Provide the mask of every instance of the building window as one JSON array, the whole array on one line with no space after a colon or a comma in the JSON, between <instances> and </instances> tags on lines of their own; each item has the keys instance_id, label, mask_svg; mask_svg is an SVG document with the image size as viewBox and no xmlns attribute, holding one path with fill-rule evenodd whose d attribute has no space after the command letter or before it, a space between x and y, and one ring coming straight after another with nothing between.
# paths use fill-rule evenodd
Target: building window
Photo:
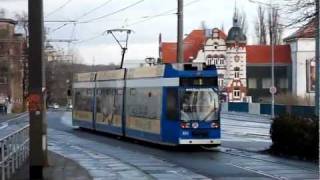
<instances>
[{"instance_id":1,"label":"building window","mask_svg":"<svg viewBox=\"0 0 320 180\"><path fill-rule=\"evenodd\" d=\"M235 78L239 78L240 76L240 68L239 67L235 67L234 70L234 76Z\"/></svg>"},{"instance_id":2,"label":"building window","mask_svg":"<svg viewBox=\"0 0 320 180\"><path fill-rule=\"evenodd\" d=\"M224 74L218 74L218 86L220 87L224 87Z\"/></svg>"},{"instance_id":3,"label":"building window","mask_svg":"<svg viewBox=\"0 0 320 180\"><path fill-rule=\"evenodd\" d=\"M263 78L262 81L262 88L265 89L269 89L271 86L272 85L271 80L270 78Z\"/></svg>"},{"instance_id":4,"label":"building window","mask_svg":"<svg viewBox=\"0 0 320 180\"><path fill-rule=\"evenodd\" d=\"M257 87L257 80L254 78L248 78L248 88L251 89L256 89Z\"/></svg>"},{"instance_id":5,"label":"building window","mask_svg":"<svg viewBox=\"0 0 320 180\"><path fill-rule=\"evenodd\" d=\"M223 65L224 65L224 59L222 58L220 58L220 64Z\"/></svg>"},{"instance_id":6,"label":"building window","mask_svg":"<svg viewBox=\"0 0 320 180\"><path fill-rule=\"evenodd\" d=\"M240 58L237 54L234 58L235 62L239 62Z\"/></svg>"},{"instance_id":7,"label":"building window","mask_svg":"<svg viewBox=\"0 0 320 180\"><path fill-rule=\"evenodd\" d=\"M233 97L236 98L240 98L240 90L238 89L234 89L233 92Z\"/></svg>"},{"instance_id":8,"label":"building window","mask_svg":"<svg viewBox=\"0 0 320 180\"><path fill-rule=\"evenodd\" d=\"M306 62L307 68L306 74L307 82L307 92L315 92L316 88L316 65L315 58L314 58L307 60L307 64Z\"/></svg>"},{"instance_id":9,"label":"building window","mask_svg":"<svg viewBox=\"0 0 320 180\"><path fill-rule=\"evenodd\" d=\"M284 78L280 78L282 79L279 79L279 88L284 89L288 89L288 79Z\"/></svg>"}]
</instances>

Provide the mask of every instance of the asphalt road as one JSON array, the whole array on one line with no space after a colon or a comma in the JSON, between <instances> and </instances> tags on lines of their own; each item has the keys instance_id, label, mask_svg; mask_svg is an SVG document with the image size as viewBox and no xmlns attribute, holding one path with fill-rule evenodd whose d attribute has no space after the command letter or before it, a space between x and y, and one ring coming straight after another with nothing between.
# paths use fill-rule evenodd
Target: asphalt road
<instances>
[{"instance_id":1,"label":"asphalt road","mask_svg":"<svg viewBox=\"0 0 320 180\"><path fill-rule=\"evenodd\" d=\"M54 112L48 112L48 127L53 129L70 133L79 137L103 144L107 144L136 152L140 152L148 154L177 165L214 179L280 179L284 176L293 175L292 177L307 177L312 178L316 177L315 173L317 166L309 163L295 164L295 162L270 158L269 156L259 156L246 153L229 150L228 148L246 149L251 150L249 146L252 146L254 150L263 149L270 145L270 141L267 134L251 133L256 130L251 129L243 130L250 133L239 134L239 132L232 132L231 130L234 125L232 121L228 122L222 122L226 128L223 135L226 140L222 142L226 148L222 148L210 150L183 148L170 148L147 143L140 142L130 139L125 139L106 134L82 130L72 127L71 122L71 112L56 111ZM254 121L249 125L264 129L262 132L267 132L266 129L269 125L268 120L262 123ZM98 146L88 147L83 146L100 153L106 153L108 151ZM297 174L291 174L295 171L300 170L304 171ZM282 170L277 173L273 173L278 169Z\"/></svg>"}]
</instances>

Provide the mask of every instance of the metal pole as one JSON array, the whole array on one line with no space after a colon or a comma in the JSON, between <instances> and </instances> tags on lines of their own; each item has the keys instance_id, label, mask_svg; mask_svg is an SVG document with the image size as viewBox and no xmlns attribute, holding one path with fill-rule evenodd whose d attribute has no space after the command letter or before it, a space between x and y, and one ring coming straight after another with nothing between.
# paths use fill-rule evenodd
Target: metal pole
<instances>
[{"instance_id":1,"label":"metal pole","mask_svg":"<svg viewBox=\"0 0 320 180\"><path fill-rule=\"evenodd\" d=\"M271 35L270 39L272 48L271 52L272 64L271 72L272 76L272 88L275 88L275 82L274 65L274 46L275 48L274 43L275 34L274 25L274 11L272 6L270 6L271 8ZM272 94L271 112L272 119L273 118L275 117L274 107L275 101L275 93L272 92L271 94Z\"/></svg>"},{"instance_id":2,"label":"metal pole","mask_svg":"<svg viewBox=\"0 0 320 180\"><path fill-rule=\"evenodd\" d=\"M178 44L177 51L177 61L178 63L182 63L184 62L184 58L183 37L183 0L178 0L178 10L177 14L178 18L177 37L177 46Z\"/></svg>"},{"instance_id":3,"label":"metal pole","mask_svg":"<svg viewBox=\"0 0 320 180\"><path fill-rule=\"evenodd\" d=\"M46 115L45 104L45 82L44 69L45 63L43 57L44 57L43 48L44 31L43 20L43 0L28 0L29 22L29 33L30 31L29 40L29 94L29 105L30 127L30 134L29 132L30 140L30 179L43 179L43 168L46 163L47 157L46 130L45 113Z\"/></svg>"},{"instance_id":4,"label":"metal pole","mask_svg":"<svg viewBox=\"0 0 320 180\"><path fill-rule=\"evenodd\" d=\"M317 26L316 43L316 94L315 98L316 108L315 106L316 111L316 115L320 118L320 26L320 6L319 1L316 1L316 5L317 19L316 28Z\"/></svg>"},{"instance_id":5,"label":"metal pole","mask_svg":"<svg viewBox=\"0 0 320 180\"><path fill-rule=\"evenodd\" d=\"M127 48L122 48L122 53L121 62L120 69L124 68L123 67L125 54L127 49Z\"/></svg>"}]
</instances>

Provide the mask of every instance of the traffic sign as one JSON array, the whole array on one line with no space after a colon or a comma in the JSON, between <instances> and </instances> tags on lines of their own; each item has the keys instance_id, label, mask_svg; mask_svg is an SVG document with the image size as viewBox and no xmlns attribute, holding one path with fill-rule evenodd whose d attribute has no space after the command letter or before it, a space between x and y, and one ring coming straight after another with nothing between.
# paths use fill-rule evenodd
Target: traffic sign
<instances>
[{"instance_id":1,"label":"traffic sign","mask_svg":"<svg viewBox=\"0 0 320 180\"><path fill-rule=\"evenodd\" d=\"M271 94L275 94L277 92L277 88L273 86L269 88L269 91Z\"/></svg>"}]
</instances>

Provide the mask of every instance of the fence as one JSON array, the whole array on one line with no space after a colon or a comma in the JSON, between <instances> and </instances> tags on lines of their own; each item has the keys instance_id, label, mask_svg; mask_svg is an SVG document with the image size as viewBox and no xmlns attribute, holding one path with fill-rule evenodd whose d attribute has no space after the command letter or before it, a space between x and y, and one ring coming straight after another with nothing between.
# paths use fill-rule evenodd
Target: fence
<instances>
[{"instance_id":1,"label":"fence","mask_svg":"<svg viewBox=\"0 0 320 180\"><path fill-rule=\"evenodd\" d=\"M1 180L5 180L10 178L14 173L25 161L28 158L29 154L29 125L24 126L24 127L5 137L0 139L0 166L1 170L0 174L1 176Z\"/></svg>"},{"instance_id":2,"label":"fence","mask_svg":"<svg viewBox=\"0 0 320 180\"><path fill-rule=\"evenodd\" d=\"M243 112L251 114L264 115L270 115L271 113L271 104L250 103L240 103L230 102L228 103L223 103L222 110L222 111L229 112ZM315 108L314 106L305 106L285 105L275 105L275 115L288 114L296 115L306 117L312 117L314 116Z\"/></svg>"}]
</instances>

